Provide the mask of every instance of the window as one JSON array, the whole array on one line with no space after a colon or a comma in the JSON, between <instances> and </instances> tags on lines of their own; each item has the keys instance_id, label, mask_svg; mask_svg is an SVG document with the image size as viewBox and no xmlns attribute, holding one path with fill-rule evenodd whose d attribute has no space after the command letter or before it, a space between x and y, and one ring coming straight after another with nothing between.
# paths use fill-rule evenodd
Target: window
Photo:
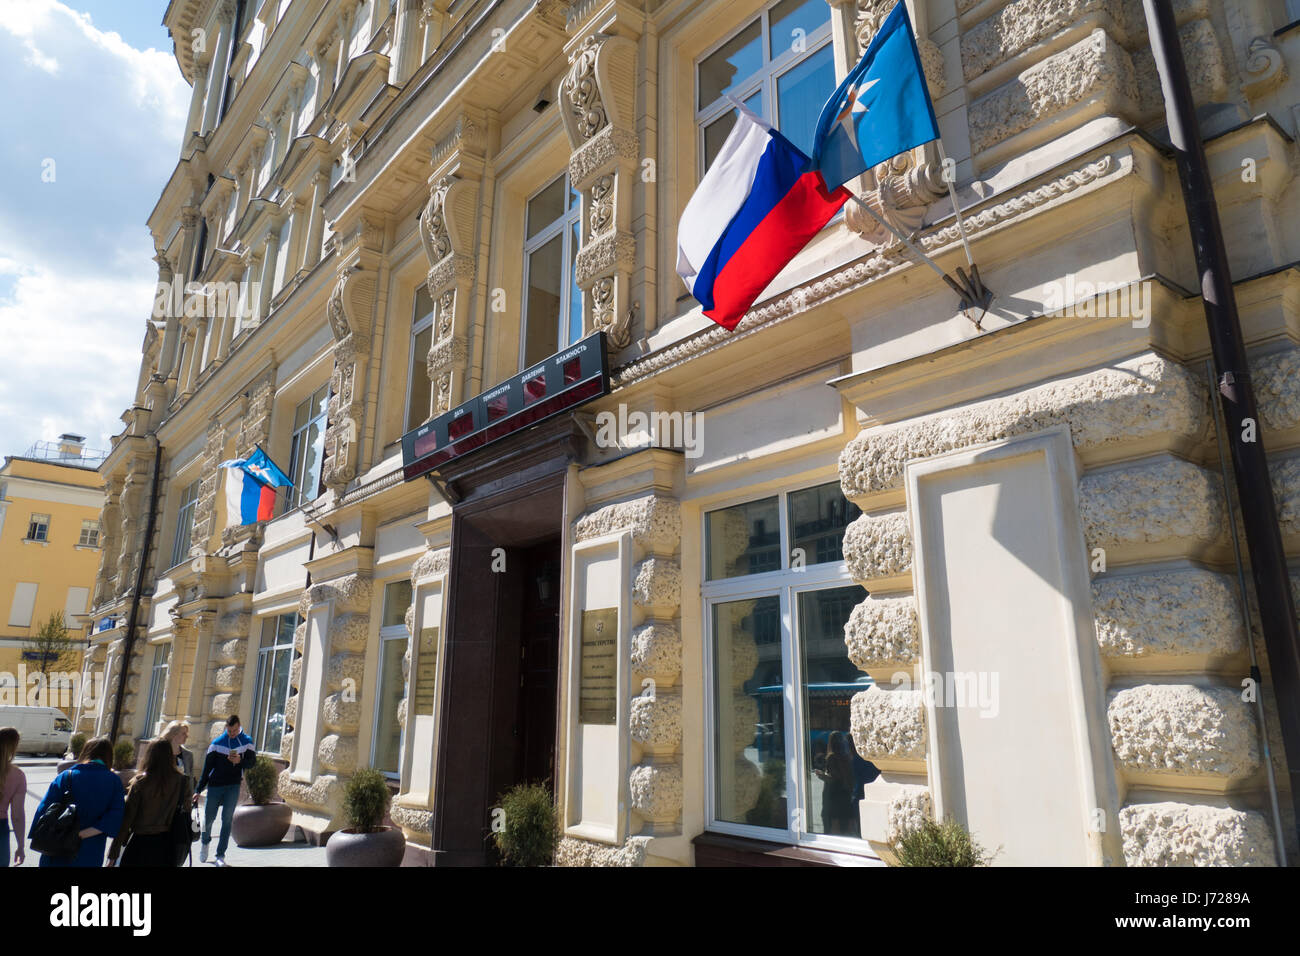
<instances>
[{"instance_id":1,"label":"window","mask_svg":"<svg viewBox=\"0 0 1300 956\"><path fill-rule=\"evenodd\" d=\"M70 629L76 626L74 622L77 617L86 614L90 588L73 586L69 588L64 610L64 620Z\"/></svg>"},{"instance_id":2,"label":"window","mask_svg":"<svg viewBox=\"0 0 1300 956\"><path fill-rule=\"evenodd\" d=\"M528 368L582 337L582 293L576 286L573 262L580 243L580 200L570 186L567 174L556 179L531 198L526 207L523 333L521 339L521 370Z\"/></svg>"},{"instance_id":3,"label":"window","mask_svg":"<svg viewBox=\"0 0 1300 956\"><path fill-rule=\"evenodd\" d=\"M34 583L21 582L16 584L14 596L8 620L8 626L25 628L31 625L38 585Z\"/></svg>"},{"instance_id":4,"label":"window","mask_svg":"<svg viewBox=\"0 0 1300 956\"><path fill-rule=\"evenodd\" d=\"M402 728L398 720L398 711L405 694L405 679L403 673L403 659L407 649L409 635L405 626L405 615L412 602L412 582L403 580L390 583L385 587L382 623L380 633L379 683L376 698L375 732L371 766L394 777L399 773L402 748Z\"/></svg>"},{"instance_id":5,"label":"window","mask_svg":"<svg viewBox=\"0 0 1300 956\"><path fill-rule=\"evenodd\" d=\"M289 695L290 666L294 656L294 633L302 618L296 613L263 618L256 672L252 736L257 751L279 754L285 726L285 705Z\"/></svg>"},{"instance_id":6,"label":"window","mask_svg":"<svg viewBox=\"0 0 1300 956\"><path fill-rule=\"evenodd\" d=\"M175 567L188 559L194 523L194 517L199 491L199 481L195 480L183 489L178 507L176 525L170 567Z\"/></svg>"},{"instance_id":7,"label":"window","mask_svg":"<svg viewBox=\"0 0 1300 956\"><path fill-rule=\"evenodd\" d=\"M27 535L27 539L33 541L47 541L49 532L50 518L50 514L44 514L32 513L29 519L29 523Z\"/></svg>"},{"instance_id":8,"label":"window","mask_svg":"<svg viewBox=\"0 0 1300 956\"><path fill-rule=\"evenodd\" d=\"M697 63L697 115L701 174L710 166L735 123L736 111L725 97L730 95L773 124L799 149L810 153L813 134L823 105L836 86L830 27L830 9L825 0L780 0Z\"/></svg>"},{"instance_id":9,"label":"window","mask_svg":"<svg viewBox=\"0 0 1300 956\"><path fill-rule=\"evenodd\" d=\"M431 349L435 314L434 303L426 287L422 286L415 293L411 334L410 363L408 374L407 407L405 431L411 431L430 417L432 393L428 369L428 354Z\"/></svg>"},{"instance_id":10,"label":"window","mask_svg":"<svg viewBox=\"0 0 1300 956\"><path fill-rule=\"evenodd\" d=\"M839 545L846 527L861 512L844 498L836 482L710 512L705 517L707 562L704 592L710 648L711 767L710 822L718 830L763 838L860 850L858 817L862 789L879 771L855 752L850 733L850 700L872 683L849 659L842 631L854 607L866 598L866 591L850 580Z\"/></svg>"},{"instance_id":11,"label":"window","mask_svg":"<svg viewBox=\"0 0 1300 956\"><path fill-rule=\"evenodd\" d=\"M326 426L329 387L327 383L296 407L290 453L291 470L289 474L294 486L290 494L291 508L296 508L315 499L320 492L321 467Z\"/></svg>"},{"instance_id":12,"label":"window","mask_svg":"<svg viewBox=\"0 0 1300 956\"><path fill-rule=\"evenodd\" d=\"M94 547L99 547L100 527L100 522L95 519L83 519L78 544L79 546Z\"/></svg>"},{"instance_id":13,"label":"window","mask_svg":"<svg viewBox=\"0 0 1300 956\"><path fill-rule=\"evenodd\" d=\"M168 675L171 650L172 644L155 644L145 716L142 732L147 736L151 736L155 733L157 724L161 716L164 697Z\"/></svg>"}]
</instances>

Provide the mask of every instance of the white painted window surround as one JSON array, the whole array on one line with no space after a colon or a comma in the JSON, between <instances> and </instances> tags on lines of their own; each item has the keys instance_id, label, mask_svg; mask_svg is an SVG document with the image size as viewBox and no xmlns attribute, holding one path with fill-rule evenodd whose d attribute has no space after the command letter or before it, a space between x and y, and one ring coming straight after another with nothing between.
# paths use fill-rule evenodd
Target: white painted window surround
<instances>
[{"instance_id":1,"label":"white painted window surround","mask_svg":"<svg viewBox=\"0 0 1300 956\"><path fill-rule=\"evenodd\" d=\"M8 622L9 627L30 627L38 588L38 583L21 582L16 585Z\"/></svg>"}]
</instances>

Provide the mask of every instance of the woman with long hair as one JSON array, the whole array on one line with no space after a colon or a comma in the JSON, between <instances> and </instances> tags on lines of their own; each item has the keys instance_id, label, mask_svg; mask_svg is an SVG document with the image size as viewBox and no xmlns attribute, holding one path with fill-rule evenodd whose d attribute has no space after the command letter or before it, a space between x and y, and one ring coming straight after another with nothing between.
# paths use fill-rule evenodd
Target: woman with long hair
<instances>
[{"instance_id":1,"label":"woman with long hair","mask_svg":"<svg viewBox=\"0 0 1300 956\"><path fill-rule=\"evenodd\" d=\"M179 808L188 814L192 793L192 780L178 769L172 743L163 737L149 743L143 763L143 771L135 776L127 793L122 824L108 851L109 866L114 865L123 847L121 866L173 867L178 864L171 826Z\"/></svg>"},{"instance_id":2,"label":"woman with long hair","mask_svg":"<svg viewBox=\"0 0 1300 956\"><path fill-rule=\"evenodd\" d=\"M88 740L82 749L78 763L54 778L34 815L33 826L50 804L66 789L76 807L81 843L75 855L67 857L56 857L46 853L41 854L40 867L99 867L103 865L105 846L109 837L116 836L124 811L124 789L120 777L112 771L113 745L107 735Z\"/></svg>"},{"instance_id":3,"label":"woman with long hair","mask_svg":"<svg viewBox=\"0 0 1300 956\"><path fill-rule=\"evenodd\" d=\"M23 838L25 827L24 807L26 794L26 778L24 772L13 763L20 739L19 731L12 727L2 727L0 731L0 867L8 867L10 858L10 833L15 832L18 836L13 865L21 865L25 859L25 844Z\"/></svg>"},{"instance_id":4,"label":"woman with long hair","mask_svg":"<svg viewBox=\"0 0 1300 956\"><path fill-rule=\"evenodd\" d=\"M194 775L193 769L194 763L193 753L183 747L187 742L190 726L188 722L180 720L174 720L167 723L159 737L169 742L176 760L178 769L184 774L192 779Z\"/></svg>"}]
</instances>

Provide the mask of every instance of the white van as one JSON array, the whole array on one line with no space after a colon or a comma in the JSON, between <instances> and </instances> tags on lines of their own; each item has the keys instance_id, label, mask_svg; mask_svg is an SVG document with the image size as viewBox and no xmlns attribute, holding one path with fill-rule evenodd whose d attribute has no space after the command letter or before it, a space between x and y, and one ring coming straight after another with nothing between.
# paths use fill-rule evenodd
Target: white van
<instances>
[{"instance_id":1,"label":"white van","mask_svg":"<svg viewBox=\"0 0 1300 956\"><path fill-rule=\"evenodd\" d=\"M18 753L62 756L68 750L73 726L71 720L61 711L53 707L27 706L0 706L0 727L11 726L17 729L20 735Z\"/></svg>"}]
</instances>

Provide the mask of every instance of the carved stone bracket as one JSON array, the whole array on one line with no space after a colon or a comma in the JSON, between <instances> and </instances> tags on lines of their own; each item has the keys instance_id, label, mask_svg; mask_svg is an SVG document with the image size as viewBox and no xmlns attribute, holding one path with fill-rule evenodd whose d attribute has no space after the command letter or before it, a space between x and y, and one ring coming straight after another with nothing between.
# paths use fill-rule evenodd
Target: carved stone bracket
<instances>
[{"instance_id":1,"label":"carved stone bracket","mask_svg":"<svg viewBox=\"0 0 1300 956\"><path fill-rule=\"evenodd\" d=\"M1269 37L1260 36L1254 38L1249 44L1244 72L1246 78L1242 82L1242 92L1252 98L1257 98L1267 93L1287 80L1288 72L1284 58Z\"/></svg>"}]
</instances>

